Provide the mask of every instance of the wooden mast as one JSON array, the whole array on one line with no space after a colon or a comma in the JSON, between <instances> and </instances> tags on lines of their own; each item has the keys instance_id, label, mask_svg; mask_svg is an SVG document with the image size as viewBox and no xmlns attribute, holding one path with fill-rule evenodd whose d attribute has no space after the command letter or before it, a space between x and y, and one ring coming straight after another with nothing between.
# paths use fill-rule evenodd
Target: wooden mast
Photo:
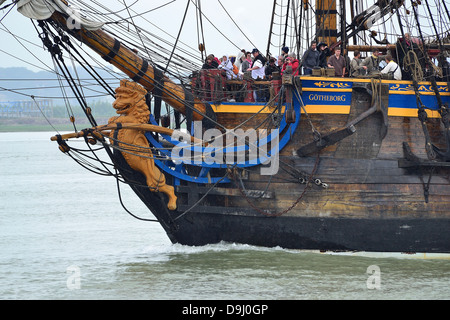
<instances>
[{"instance_id":1,"label":"wooden mast","mask_svg":"<svg viewBox=\"0 0 450 320\"><path fill-rule=\"evenodd\" d=\"M323 42L330 46L337 42L337 21L336 14L337 16L336 4L336 0L316 0L316 21L317 31L316 29L317 41L318 43ZM306 6L307 1L305 1Z\"/></svg>"},{"instance_id":2,"label":"wooden mast","mask_svg":"<svg viewBox=\"0 0 450 320\"><path fill-rule=\"evenodd\" d=\"M269 32L267 48L266 53L266 57L269 57L270 55L270 48L272 35L273 29L274 19L276 11L277 1L275 0L274 3L272 13L270 28Z\"/></svg>"},{"instance_id":3,"label":"wooden mast","mask_svg":"<svg viewBox=\"0 0 450 320\"><path fill-rule=\"evenodd\" d=\"M129 76L131 79L140 84L152 93L157 85L162 86L162 100L179 112L187 116L193 108L192 116L193 120L200 121L205 119L204 114L215 121L215 115L211 107L193 96L181 86L175 83L160 71L152 67L146 59L140 57L136 53L120 43L120 42L101 29L96 30L78 29L72 29L68 27L66 16L58 12L56 10L50 18L51 19L67 32L85 44L107 61Z\"/></svg>"}]
</instances>

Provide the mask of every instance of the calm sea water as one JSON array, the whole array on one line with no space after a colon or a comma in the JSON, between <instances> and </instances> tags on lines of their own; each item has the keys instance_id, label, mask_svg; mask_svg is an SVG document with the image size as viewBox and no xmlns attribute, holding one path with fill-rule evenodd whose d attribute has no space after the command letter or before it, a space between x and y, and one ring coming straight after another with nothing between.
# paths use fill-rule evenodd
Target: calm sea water
<instances>
[{"instance_id":1,"label":"calm sea water","mask_svg":"<svg viewBox=\"0 0 450 320\"><path fill-rule=\"evenodd\" d=\"M218 300L261 300L362 299L367 300L390 299L450 299L450 260L445 256L440 259L420 259L416 256L397 255L361 256L354 254L324 254L276 248L272 249L224 243L202 247L191 247L171 244L162 228L156 223L140 221L128 215L119 203L115 180L88 172L58 150L56 143L48 139L53 133L0 133L0 298L6 300L14 299L67 300L81 299ZM125 205L132 213L144 218L153 218L127 186L121 189Z\"/></svg>"}]
</instances>

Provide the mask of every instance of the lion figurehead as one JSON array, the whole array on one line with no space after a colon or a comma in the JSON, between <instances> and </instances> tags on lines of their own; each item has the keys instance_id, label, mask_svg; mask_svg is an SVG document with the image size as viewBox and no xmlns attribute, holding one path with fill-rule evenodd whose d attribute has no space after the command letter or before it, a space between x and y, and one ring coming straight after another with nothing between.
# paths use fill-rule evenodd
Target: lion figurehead
<instances>
[{"instance_id":1,"label":"lion figurehead","mask_svg":"<svg viewBox=\"0 0 450 320\"><path fill-rule=\"evenodd\" d=\"M140 85L129 80L124 79L120 81L120 86L115 90L116 94L116 99L112 105L116 109L116 113L120 115L120 117L113 119L116 121L120 119L120 122L135 123L148 123L149 119L150 111L146 103L146 97L147 91Z\"/></svg>"},{"instance_id":2,"label":"lion figurehead","mask_svg":"<svg viewBox=\"0 0 450 320\"><path fill-rule=\"evenodd\" d=\"M174 188L166 183L165 175L158 169L154 162L148 141L143 130L136 126L136 128L119 128L111 130L109 135L114 144L123 149L121 153L131 169L138 171L144 175L148 186L152 192L163 192L169 197L169 201L167 205L170 210L174 210L178 207L176 203L177 198L174 192ZM110 119L108 123L137 124L145 124L149 122L150 111L146 103L146 97L147 91L137 83L125 79L120 81L120 86L115 90L116 94L116 99L113 105L119 115Z\"/></svg>"}]
</instances>

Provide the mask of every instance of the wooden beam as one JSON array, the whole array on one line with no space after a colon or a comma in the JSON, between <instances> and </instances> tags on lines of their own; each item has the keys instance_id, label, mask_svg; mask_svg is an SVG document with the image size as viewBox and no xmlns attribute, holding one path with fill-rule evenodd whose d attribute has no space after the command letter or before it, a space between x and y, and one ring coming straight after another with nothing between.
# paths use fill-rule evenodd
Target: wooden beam
<instances>
[{"instance_id":1,"label":"wooden beam","mask_svg":"<svg viewBox=\"0 0 450 320\"><path fill-rule=\"evenodd\" d=\"M129 124L125 123L123 124L113 123L111 124L94 127L87 131L81 131L73 133L70 133L59 136L55 136L51 137L51 141L56 141L59 139L66 140L72 138L77 138L84 137L86 132L92 132L92 135L97 138L103 138L104 135L100 134L100 132L107 131L115 130L120 124L120 128L123 129L139 130L149 132L154 132L162 134L171 135L173 134L175 130L155 125L147 124L135 124L131 123ZM190 136L191 142L199 144L206 145L206 143L194 137Z\"/></svg>"}]
</instances>

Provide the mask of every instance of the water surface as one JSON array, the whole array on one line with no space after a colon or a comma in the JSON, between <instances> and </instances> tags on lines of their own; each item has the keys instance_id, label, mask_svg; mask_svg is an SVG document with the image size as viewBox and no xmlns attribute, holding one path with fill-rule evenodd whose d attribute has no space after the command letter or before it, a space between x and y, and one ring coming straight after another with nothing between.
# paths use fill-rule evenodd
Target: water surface
<instances>
[{"instance_id":1,"label":"water surface","mask_svg":"<svg viewBox=\"0 0 450 320\"><path fill-rule=\"evenodd\" d=\"M390 299L450 299L450 259L417 259L413 256L404 255L368 257L351 254L325 254L277 248L261 248L237 244L223 243L201 247L191 247L171 244L162 228L156 223L140 221L130 216L120 205L115 179L94 174L82 168L59 150L56 143L49 140L53 133L0 133L0 298L8 300L13 299L72 300L76 299L223 300L319 300L326 299L339 300L362 299L367 300ZM129 188L123 184L120 188L124 203L133 214L143 218L154 218Z\"/></svg>"}]
</instances>

